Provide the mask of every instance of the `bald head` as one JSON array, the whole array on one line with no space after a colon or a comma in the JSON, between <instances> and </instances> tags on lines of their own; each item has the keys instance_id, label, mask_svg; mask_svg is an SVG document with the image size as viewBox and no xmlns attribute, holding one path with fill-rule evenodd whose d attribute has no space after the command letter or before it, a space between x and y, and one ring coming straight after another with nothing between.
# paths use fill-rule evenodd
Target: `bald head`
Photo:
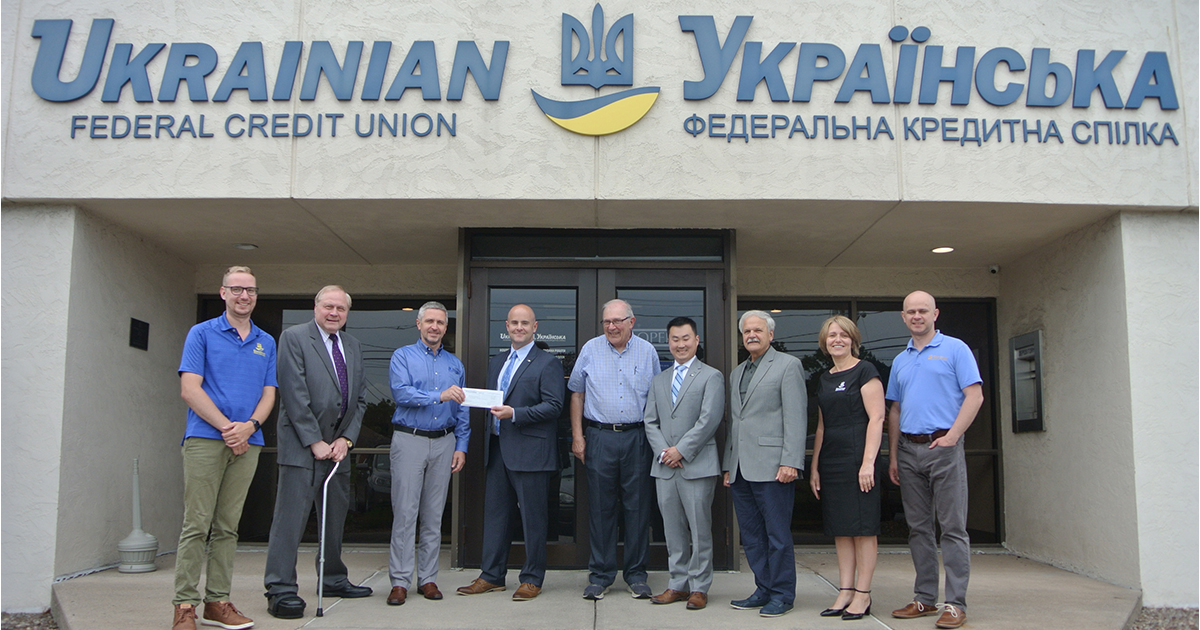
<instances>
[{"instance_id":1,"label":"bald head","mask_svg":"<svg viewBox=\"0 0 1200 630\"><path fill-rule=\"evenodd\" d=\"M927 305L928 309L933 312L936 308L935 298L927 292L918 290L907 295L904 301L904 309L907 310L910 305L923 304Z\"/></svg>"},{"instance_id":2,"label":"bald head","mask_svg":"<svg viewBox=\"0 0 1200 630\"><path fill-rule=\"evenodd\" d=\"M922 347L931 340L936 331L935 324L939 313L932 295L923 291L914 291L905 297L902 314L902 319L912 335L915 344Z\"/></svg>"},{"instance_id":3,"label":"bald head","mask_svg":"<svg viewBox=\"0 0 1200 630\"><path fill-rule=\"evenodd\" d=\"M522 348L534 340L534 336L537 329L537 322L532 308L522 303L511 307L505 323L513 348L518 349Z\"/></svg>"}]
</instances>

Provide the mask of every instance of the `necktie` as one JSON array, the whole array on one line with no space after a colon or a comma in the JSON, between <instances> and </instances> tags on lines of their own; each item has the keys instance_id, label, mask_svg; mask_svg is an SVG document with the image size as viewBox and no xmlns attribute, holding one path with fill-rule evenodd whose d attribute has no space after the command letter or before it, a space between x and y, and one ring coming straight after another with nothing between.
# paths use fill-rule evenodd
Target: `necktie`
<instances>
[{"instance_id":1,"label":"necktie","mask_svg":"<svg viewBox=\"0 0 1200 630\"><path fill-rule=\"evenodd\" d=\"M672 383L671 393L672 391L672 402L673 406L677 404L678 396L683 383L686 372L686 366L682 365L678 365L676 368L676 373Z\"/></svg>"},{"instance_id":2,"label":"necktie","mask_svg":"<svg viewBox=\"0 0 1200 630\"><path fill-rule=\"evenodd\" d=\"M500 389L506 393L510 384L511 377L513 372L517 357L516 353L512 352L510 357L506 364L506 366L499 383Z\"/></svg>"},{"instance_id":3,"label":"necktie","mask_svg":"<svg viewBox=\"0 0 1200 630\"><path fill-rule=\"evenodd\" d=\"M337 333L329 335L332 342L332 352L335 369L341 394L341 403L339 419L345 415L348 405L348 377L344 357L340 349Z\"/></svg>"},{"instance_id":4,"label":"necktie","mask_svg":"<svg viewBox=\"0 0 1200 630\"><path fill-rule=\"evenodd\" d=\"M517 355L516 351L510 351L510 355L503 372L499 384L500 390L506 393L510 384L512 374L516 363ZM495 434L499 435L500 420L494 417L493 428Z\"/></svg>"}]
</instances>

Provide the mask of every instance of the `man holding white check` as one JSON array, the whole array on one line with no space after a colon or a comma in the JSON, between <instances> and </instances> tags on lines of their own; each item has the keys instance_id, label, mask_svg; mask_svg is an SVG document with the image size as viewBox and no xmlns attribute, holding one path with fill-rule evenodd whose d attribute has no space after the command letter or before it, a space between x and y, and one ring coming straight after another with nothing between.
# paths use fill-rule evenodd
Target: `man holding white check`
<instances>
[{"instance_id":1,"label":"man holding white check","mask_svg":"<svg viewBox=\"0 0 1200 630\"><path fill-rule=\"evenodd\" d=\"M461 361L441 346L448 326L447 308L439 302L427 302L418 310L417 323L420 341L395 350L390 363L390 385L396 406L390 452L393 521L389 561L389 571L392 589L387 599L388 605L403 605L415 575L421 595L430 600L443 599L436 583L441 536L441 522L451 475L461 470L465 463L470 429L464 394L465 370ZM418 546L414 551L414 536Z\"/></svg>"},{"instance_id":2,"label":"man holding white check","mask_svg":"<svg viewBox=\"0 0 1200 630\"><path fill-rule=\"evenodd\" d=\"M525 561L519 577L520 585L511 597L515 601L529 601L541 593L547 561L546 544L549 526L548 507L551 477L557 469L557 422L563 409L564 391L564 371L561 362L554 356L537 348L533 342L538 325L531 307L520 304L510 308L505 324L512 343L511 349L492 357L489 363L487 382L489 388L502 392L502 399L485 418L485 457L486 476L481 575L470 584L456 589L460 595L472 595L505 590L509 550L515 532L509 526L513 509L520 509L524 537Z\"/></svg>"}]
</instances>

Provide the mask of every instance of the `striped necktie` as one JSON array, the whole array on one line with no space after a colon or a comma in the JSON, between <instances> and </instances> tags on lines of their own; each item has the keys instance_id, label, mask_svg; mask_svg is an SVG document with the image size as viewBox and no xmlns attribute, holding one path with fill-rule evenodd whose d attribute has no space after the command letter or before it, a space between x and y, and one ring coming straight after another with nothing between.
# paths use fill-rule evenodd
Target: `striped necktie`
<instances>
[{"instance_id":1,"label":"striped necktie","mask_svg":"<svg viewBox=\"0 0 1200 630\"><path fill-rule=\"evenodd\" d=\"M683 383L687 368L683 365L676 365L676 373L673 380L671 389L672 395L672 405L677 404L678 396Z\"/></svg>"}]
</instances>

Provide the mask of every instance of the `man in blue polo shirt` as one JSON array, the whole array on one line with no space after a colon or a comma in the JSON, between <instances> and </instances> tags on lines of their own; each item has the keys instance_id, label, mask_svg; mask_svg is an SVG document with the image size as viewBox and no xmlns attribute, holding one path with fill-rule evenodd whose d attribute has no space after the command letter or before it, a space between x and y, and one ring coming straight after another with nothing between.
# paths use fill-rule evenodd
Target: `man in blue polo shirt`
<instances>
[{"instance_id":1,"label":"man in blue polo shirt","mask_svg":"<svg viewBox=\"0 0 1200 630\"><path fill-rule=\"evenodd\" d=\"M250 628L254 623L229 602L234 555L238 538L238 524L263 442L261 426L274 407L276 387L276 346L272 337L253 324L250 318L257 299L256 278L248 267L236 266L226 270L219 292L226 305L225 314L193 326L187 337L179 369L182 397L188 405L187 425L182 445L184 473L184 519L176 557L174 630L195 630L196 607L200 604L199 581L202 566L207 575L202 623L232 630Z\"/></svg>"},{"instance_id":2,"label":"man in blue polo shirt","mask_svg":"<svg viewBox=\"0 0 1200 630\"><path fill-rule=\"evenodd\" d=\"M941 548L945 573L945 604L935 626L939 628L959 628L965 621L965 600L970 568L970 546L966 529L968 492L963 437L983 403L980 372L970 348L961 340L947 336L933 328L939 314L932 295L919 290L906 296L901 317L913 337L903 353L894 359L885 398L893 403L889 411L890 479L901 487L903 508L910 529L909 544L916 574L913 602L891 614L904 619L936 614L939 574L935 519L942 529Z\"/></svg>"}]
</instances>

